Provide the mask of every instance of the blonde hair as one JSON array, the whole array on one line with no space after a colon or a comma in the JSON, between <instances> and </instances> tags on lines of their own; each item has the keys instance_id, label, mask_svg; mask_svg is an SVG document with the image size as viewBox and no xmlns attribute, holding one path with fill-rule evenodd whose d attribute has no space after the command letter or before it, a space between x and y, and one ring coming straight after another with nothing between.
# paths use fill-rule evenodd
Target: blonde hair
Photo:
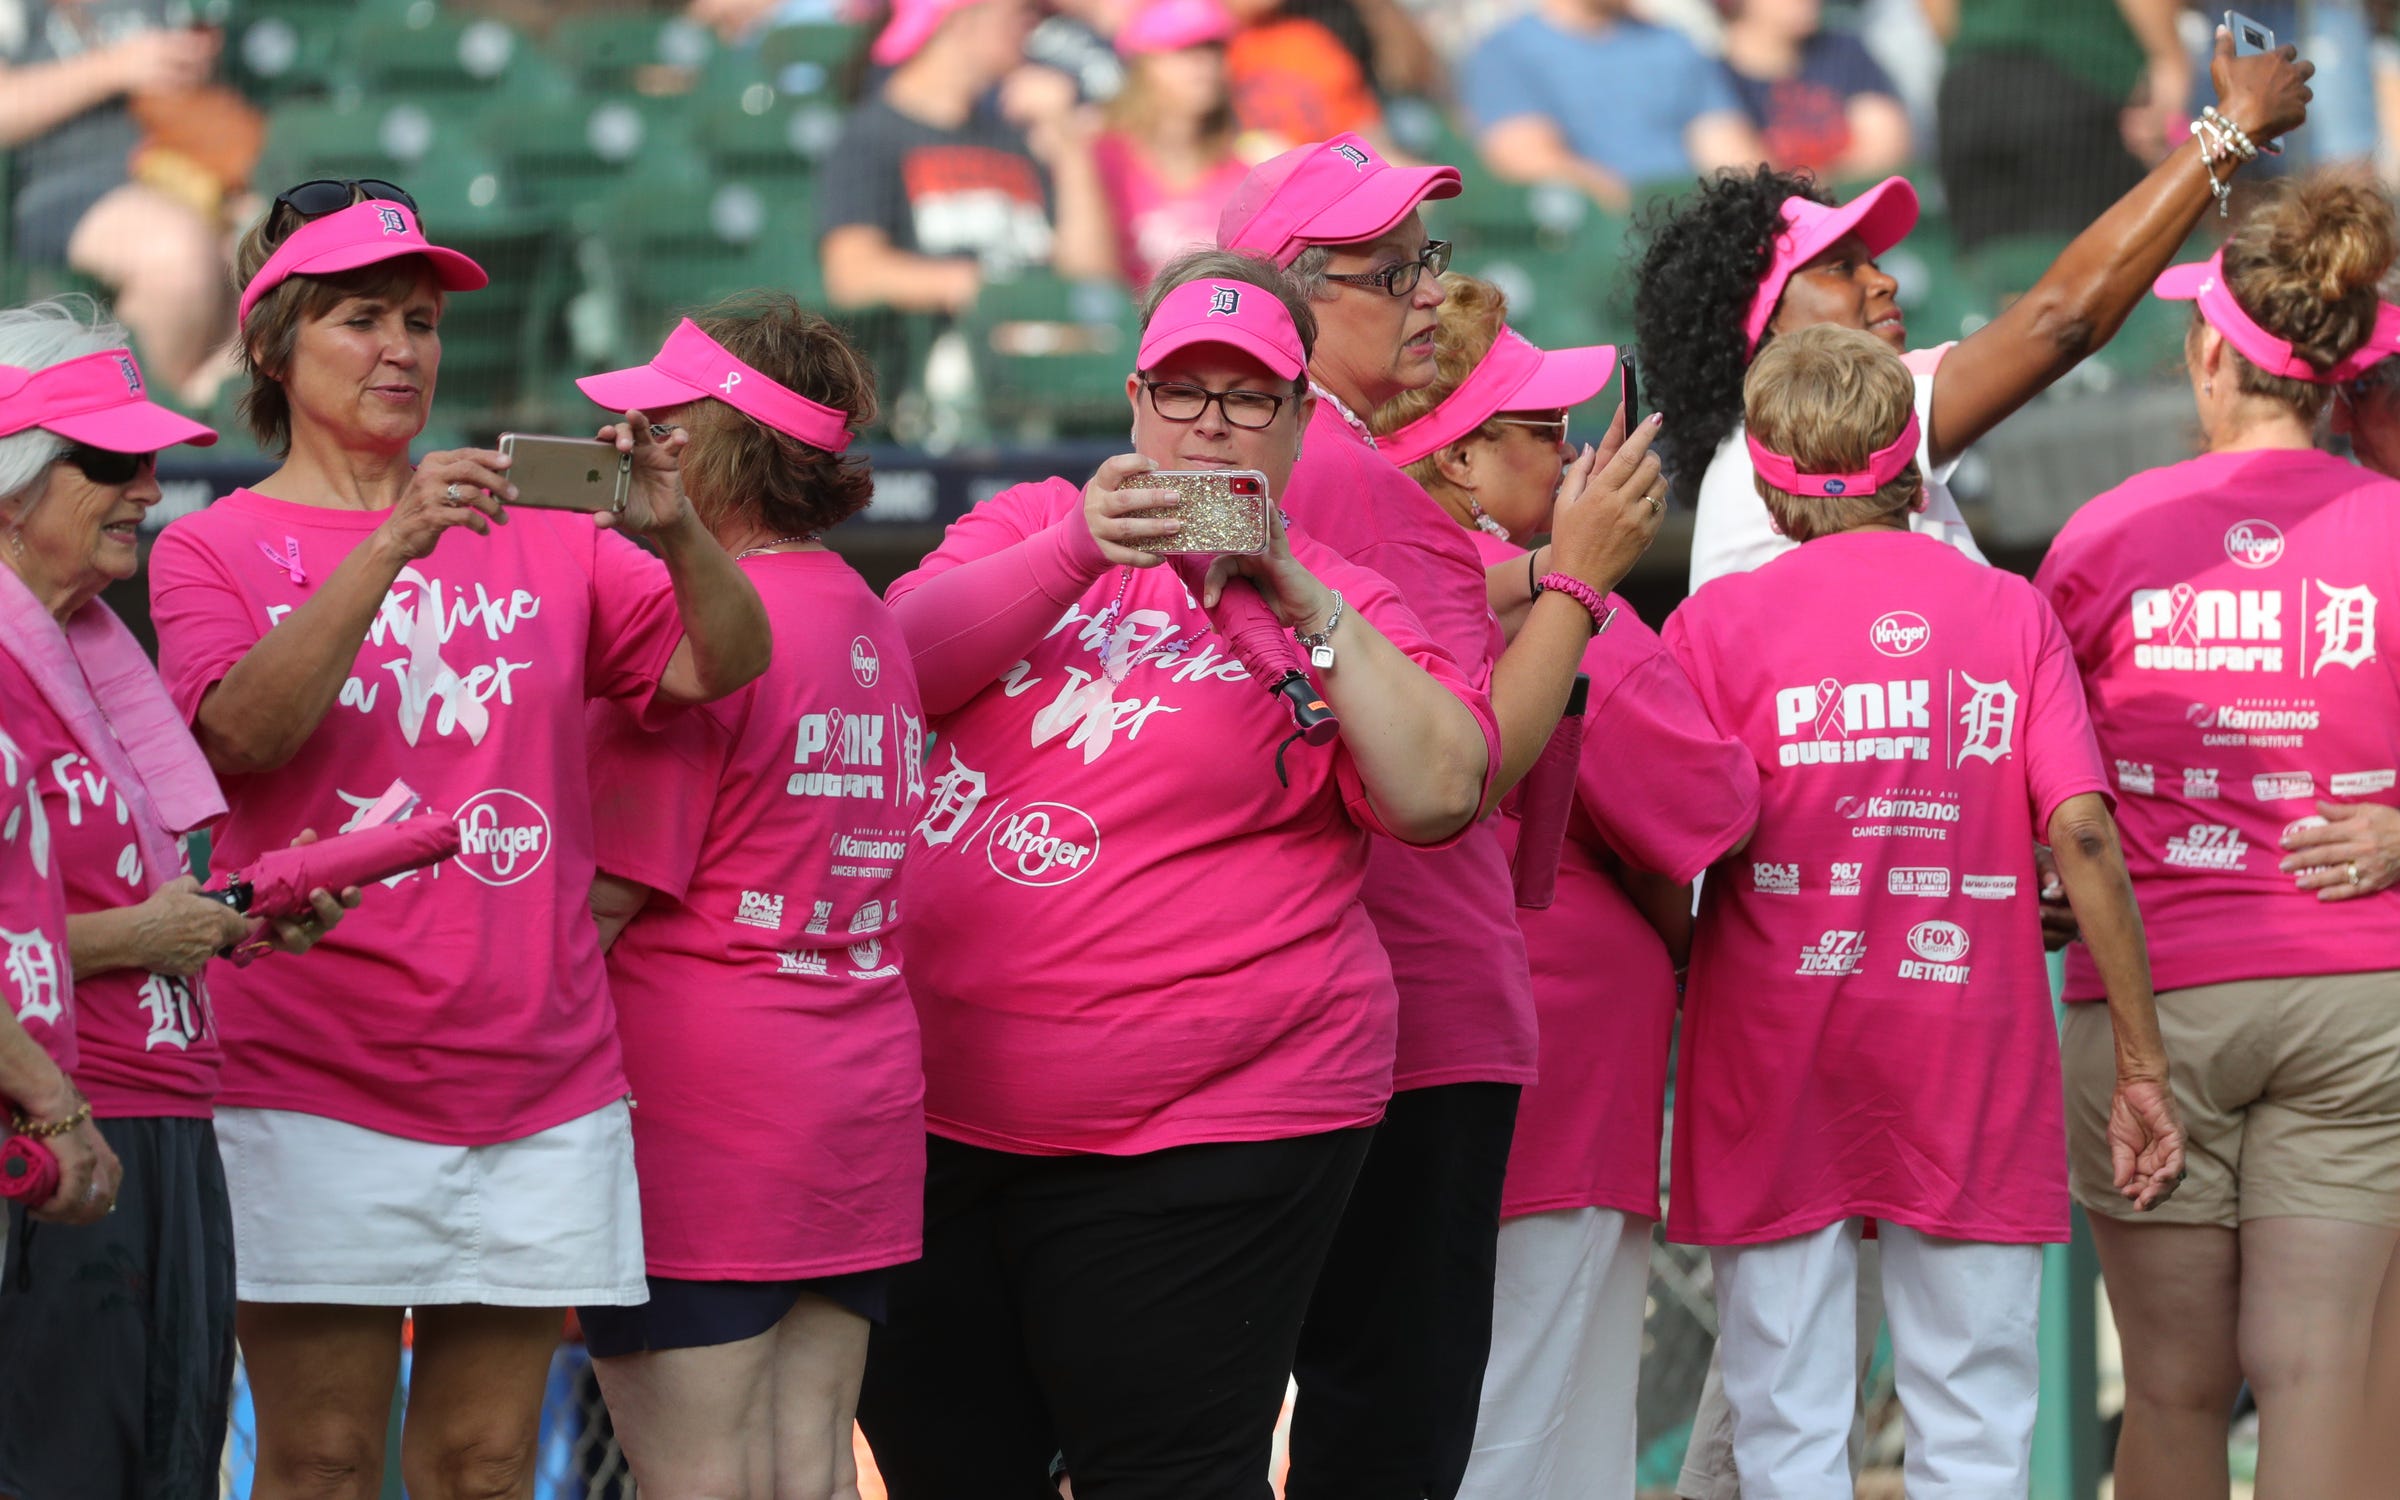
<instances>
[{"instance_id":1,"label":"blonde hair","mask_svg":"<svg viewBox=\"0 0 2400 1500\"><path fill-rule=\"evenodd\" d=\"M1896 440L1914 408L1915 383L1904 364L1885 342L1862 330L1819 324L1776 337L1753 360L1743 384L1747 432L1771 451L1791 459L1801 473L1853 473L1865 469L1872 454ZM1797 542L1903 518L1915 507L1923 491L1914 458L1897 476L1871 494L1803 497L1772 486L1763 476L1754 476L1755 487L1784 534Z\"/></svg>"},{"instance_id":2,"label":"blonde hair","mask_svg":"<svg viewBox=\"0 0 2400 1500\"><path fill-rule=\"evenodd\" d=\"M1438 312L1435 334L1436 379L1426 387L1402 392L1373 413L1368 424L1377 435L1388 435L1424 416L1457 391L1485 359L1505 324L1508 309L1505 291L1493 283L1453 270L1440 278L1448 297ZM1489 419L1449 444L1404 467L1404 471L1428 489L1440 479L1439 455L1476 438L1495 441L1502 435L1498 426Z\"/></svg>"},{"instance_id":3,"label":"blonde hair","mask_svg":"<svg viewBox=\"0 0 2400 1500\"><path fill-rule=\"evenodd\" d=\"M2399 253L2391 206L2374 187L2341 175L2321 171L2298 180L2277 183L2228 239L2221 252L2226 285L2240 307L2266 330L2292 344L2295 354L2325 372L2366 344L2380 311L2378 286ZM2242 394L2270 397L2312 423L2331 393L2329 384L2265 373L2228 344L2225 351ZM2201 323L2196 307L2186 349L2195 352Z\"/></svg>"}]
</instances>

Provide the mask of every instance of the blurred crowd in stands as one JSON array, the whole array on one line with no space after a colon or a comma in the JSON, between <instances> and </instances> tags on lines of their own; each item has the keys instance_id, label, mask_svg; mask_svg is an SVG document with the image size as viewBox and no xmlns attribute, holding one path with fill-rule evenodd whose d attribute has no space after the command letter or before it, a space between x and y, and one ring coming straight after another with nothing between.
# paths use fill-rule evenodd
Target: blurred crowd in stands
<instances>
[{"instance_id":1,"label":"blurred crowd in stands","mask_svg":"<svg viewBox=\"0 0 2400 1500\"><path fill-rule=\"evenodd\" d=\"M507 411L523 364L596 366L655 336L669 308L644 302L646 260L713 236L730 284L778 283L845 316L883 366L912 372L893 411L902 439L940 446L965 430L943 416L1012 353L1099 354L1131 313L1125 297L1176 251L1210 238L1219 206L1247 167L1292 144L1354 130L1392 158L1453 161L1471 173L1459 211L1548 230L1513 301L1555 339L1621 333L1614 286L1621 220L1716 168L1762 161L1845 182L1905 171L1940 206L1960 254L2021 235L2064 237L2117 197L2187 132L2214 12L2161 0L696 0L679 5L500 0L0 0L0 190L9 204L0 293L106 288L161 383L200 414L219 400L231 314L227 248L258 212L252 179L389 175L411 184L437 230L569 228L617 256L529 248L571 260L489 351L489 408ZM2348 162L2400 182L2400 55L2391 0L2247 0L2247 10L2318 64L2307 163ZM437 169L465 183L454 204L423 183ZM554 113L563 145L549 158L534 149ZM992 293L1031 278L1043 295Z\"/></svg>"}]
</instances>

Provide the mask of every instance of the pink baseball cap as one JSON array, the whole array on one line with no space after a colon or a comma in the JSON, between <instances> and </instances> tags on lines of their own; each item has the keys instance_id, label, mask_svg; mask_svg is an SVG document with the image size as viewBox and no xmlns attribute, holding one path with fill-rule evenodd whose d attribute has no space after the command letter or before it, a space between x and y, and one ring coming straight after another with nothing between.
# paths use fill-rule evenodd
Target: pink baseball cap
<instances>
[{"instance_id":1,"label":"pink baseball cap","mask_svg":"<svg viewBox=\"0 0 2400 1500\"><path fill-rule=\"evenodd\" d=\"M1853 494L1870 495L1895 479L1917 456L1921 433L1919 417L1912 408L1899 434L1888 444L1872 453L1864 470L1842 474L1801 473L1795 460L1769 449L1745 428L1745 441L1757 475L1775 487L1793 495L1835 497Z\"/></svg>"},{"instance_id":2,"label":"pink baseball cap","mask_svg":"<svg viewBox=\"0 0 2400 1500\"><path fill-rule=\"evenodd\" d=\"M636 410L654 412L701 399L719 400L766 426L828 453L843 453L852 439L849 414L788 389L731 354L689 318L681 321L649 364L578 378L577 386L586 396L615 413Z\"/></svg>"},{"instance_id":3,"label":"pink baseball cap","mask_svg":"<svg viewBox=\"0 0 2400 1500\"><path fill-rule=\"evenodd\" d=\"M2221 251L2206 261L2173 266L2158 275L2151 291L2162 299L2195 301L2199 314L2245 357L2267 374L2317 383L2335 383L2354 379L2400 347L2400 311L2385 302L2366 344L2331 369L2322 371L2296 352L2292 344L2263 327L2241 307L2224 278Z\"/></svg>"},{"instance_id":4,"label":"pink baseball cap","mask_svg":"<svg viewBox=\"0 0 2400 1500\"><path fill-rule=\"evenodd\" d=\"M1299 380L1307 362L1298 332L1281 299L1268 290L1243 281L1220 281L1203 278L1181 284L1162 298L1144 330L1136 359L1136 369L1153 369L1170 354L1195 345L1213 343L1235 348L1261 361L1271 373L1286 379Z\"/></svg>"},{"instance_id":5,"label":"pink baseball cap","mask_svg":"<svg viewBox=\"0 0 2400 1500\"><path fill-rule=\"evenodd\" d=\"M931 38L949 16L984 0L894 0L888 20L870 49L870 60L878 66L894 67L914 56Z\"/></svg>"},{"instance_id":6,"label":"pink baseball cap","mask_svg":"<svg viewBox=\"0 0 2400 1500\"><path fill-rule=\"evenodd\" d=\"M38 428L92 447L120 453L147 453L178 444L212 445L219 439L216 431L148 400L142 371L128 349L116 348L74 358L37 370L0 364L0 437Z\"/></svg>"},{"instance_id":7,"label":"pink baseball cap","mask_svg":"<svg viewBox=\"0 0 2400 1500\"><path fill-rule=\"evenodd\" d=\"M1594 397L1614 376L1619 358L1615 346L1606 345L1544 351L1505 326L1481 362L1447 397L1418 419L1376 440L1379 453L1395 465L1408 466L1471 432L1503 410L1546 410L1571 408Z\"/></svg>"},{"instance_id":8,"label":"pink baseball cap","mask_svg":"<svg viewBox=\"0 0 2400 1500\"><path fill-rule=\"evenodd\" d=\"M1230 40L1238 27L1220 0L1155 0L1132 16L1119 30L1114 40L1115 49L1123 56L1170 51Z\"/></svg>"},{"instance_id":9,"label":"pink baseball cap","mask_svg":"<svg viewBox=\"0 0 2400 1500\"><path fill-rule=\"evenodd\" d=\"M259 299L293 275L325 275L351 270L410 255L422 255L432 264L438 285L445 291L477 290L488 285L489 276L477 262L460 252L431 244L424 236L412 209L387 200L367 200L311 221L289 234L243 290L237 318L243 324Z\"/></svg>"},{"instance_id":10,"label":"pink baseball cap","mask_svg":"<svg viewBox=\"0 0 2400 1500\"><path fill-rule=\"evenodd\" d=\"M1385 161L1362 137L1348 131L1326 141L1297 147L1260 164L1244 178L1220 213L1218 245L1262 255L1287 268L1309 246L1370 242L1392 228L1425 201L1455 197L1463 190L1459 171L1451 166L1397 167Z\"/></svg>"},{"instance_id":11,"label":"pink baseball cap","mask_svg":"<svg viewBox=\"0 0 2400 1500\"><path fill-rule=\"evenodd\" d=\"M1786 199L1781 209L1784 225L1774 244L1771 263L1754 294L1746 322L1746 352L1754 352L1762 340L1792 274L1855 230L1871 255L1880 256L1905 239L1919 219L1919 199L1910 182L1896 176L1887 179L1842 205L1830 207L1799 196Z\"/></svg>"}]
</instances>

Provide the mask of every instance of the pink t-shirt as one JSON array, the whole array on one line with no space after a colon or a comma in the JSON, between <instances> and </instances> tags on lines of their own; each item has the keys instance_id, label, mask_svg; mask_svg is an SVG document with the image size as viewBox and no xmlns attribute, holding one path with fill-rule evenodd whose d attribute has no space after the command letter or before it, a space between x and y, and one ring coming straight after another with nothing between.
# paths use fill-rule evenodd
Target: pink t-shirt
<instances>
[{"instance_id":1,"label":"pink t-shirt","mask_svg":"<svg viewBox=\"0 0 2400 1500\"><path fill-rule=\"evenodd\" d=\"M1371 850L1365 899L1393 968L1402 1005L1394 1091L1467 1081L1531 1084L1537 1072L1537 1022L1523 936L1516 921L1507 847L1496 818L1477 825L1446 849L1427 851L1379 838ZM1283 505L1296 524L1342 557L1389 580L1431 637L1483 692L1506 642L1488 603L1485 570L1470 537L1414 480L1380 456L1328 398L1320 397Z\"/></svg>"},{"instance_id":2,"label":"pink t-shirt","mask_svg":"<svg viewBox=\"0 0 2400 1500\"><path fill-rule=\"evenodd\" d=\"M1107 570L1016 664L955 712L936 717L927 809L914 832L906 883L912 925L908 977L924 1028L928 1128L948 1138L1011 1152L1135 1154L1195 1142L1288 1138L1375 1122L1390 1094L1396 1003L1389 967L1359 898L1375 817L1345 747L1291 747L1280 785L1273 752L1291 734L1288 712L1227 651L1171 568ZM1053 479L1005 490L950 527L941 546L890 591L897 603L922 579L1023 542L1082 506L1079 486ZM1381 580L1294 532L1294 554L1489 725L1490 706ZM1105 631L1093 626L1123 589L1122 615Z\"/></svg>"},{"instance_id":3,"label":"pink t-shirt","mask_svg":"<svg viewBox=\"0 0 2400 1500\"><path fill-rule=\"evenodd\" d=\"M2400 969L2400 892L2328 904L2279 869L2283 830L2318 813L2316 799L2400 805L2400 625L2381 606L2400 603L2400 485L2317 451L2266 451L2210 455L2139 475L2081 508L2061 531L2036 578L2062 619L2084 674L2096 733L2115 770L2125 851L2145 921L2155 986L2162 991L2243 979ZM2087 949L2068 949L2068 998L2095 1000L2102 992Z\"/></svg>"},{"instance_id":4,"label":"pink t-shirt","mask_svg":"<svg viewBox=\"0 0 2400 1500\"><path fill-rule=\"evenodd\" d=\"M608 953L629 1083L648 1270L665 1278L770 1280L840 1274L908 1261L919 1253L924 1179L923 1081L917 1021L902 975L899 942L901 857L924 800L924 720L907 646L889 610L835 553L761 555L741 563L766 604L777 647L768 675L733 695L649 727L616 702L591 708L598 866L654 892Z\"/></svg>"},{"instance_id":5,"label":"pink t-shirt","mask_svg":"<svg viewBox=\"0 0 2400 1500\"><path fill-rule=\"evenodd\" d=\"M1109 203L1117 237L1120 269L1136 288L1146 287L1159 268L1182 251L1214 244L1220 211L1247 174L1248 166L1229 155L1187 188L1169 184L1148 159L1138 142L1123 134L1111 131L1094 142L1094 160Z\"/></svg>"},{"instance_id":6,"label":"pink t-shirt","mask_svg":"<svg viewBox=\"0 0 2400 1500\"><path fill-rule=\"evenodd\" d=\"M216 964L209 975L225 1052L222 1103L316 1113L410 1139L465 1146L519 1138L592 1112L625 1092L612 1010L587 896L594 871L585 700L648 701L682 634L662 565L625 539L596 531L587 517L518 509L486 539L456 527L401 574L383 602L334 705L293 760L272 772L223 778L230 813L217 830L212 866L232 870L311 827L328 836L352 823L398 778L461 825L466 847L452 862L368 889L363 903L300 963L270 956L242 969ZM166 529L151 555L150 574L163 680L188 718L211 687L390 515L293 504L241 489Z\"/></svg>"},{"instance_id":7,"label":"pink t-shirt","mask_svg":"<svg viewBox=\"0 0 2400 1500\"><path fill-rule=\"evenodd\" d=\"M28 720L42 711L38 690L6 652L0 652L0 704L6 705L8 718L0 727L0 999L29 1037L70 1075L78 1064L76 993L66 939L64 891L52 819L35 751L17 735L28 733Z\"/></svg>"},{"instance_id":8,"label":"pink t-shirt","mask_svg":"<svg viewBox=\"0 0 2400 1500\"><path fill-rule=\"evenodd\" d=\"M99 1116L110 1118L166 1117L209 1118L222 1059L206 987L202 982L127 969L87 975L73 986L78 1060L71 1072ZM190 867L147 871L132 820L148 800L128 801L81 751L69 726L54 714L29 678L4 654L0 654L0 697L11 704L11 718L44 798L49 843L68 913L83 914L136 905ZM158 838L180 850L182 841L161 831Z\"/></svg>"},{"instance_id":9,"label":"pink t-shirt","mask_svg":"<svg viewBox=\"0 0 2400 1500\"><path fill-rule=\"evenodd\" d=\"M1664 942L1619 883L1623 870L1653 871L1688 884L1749 829L1757 814L1759 776L1745 746L1719 733L1660 639L1621 597L1611 595L1615 619L1585 650L1581 670L1590 677L1575 791L1551 907L1517 910L1528 948L1540 1031L1540 1078L1522 1095L1504 1190L1503 1217L1593 1206L1656 1219L1670 1048L1679 996L1673 963ZM1521 550L1479 533L1472 538L1487 565L1522 558Z\"/></svg>"},{"instance_id":10,"label":"pink t-shirt","mask_svg":"<svg viewBox=\"0 0 2400 1500\"><path fill-rule=\"evenodd\" d=\"M1670 1235L1683 1243L1740 1244L1794 1237L1852 1215L1884 1218L1936 1236L2001 1243L2064 1240L2068 1204L2056 1034L2039 924L2033 847L2061 802L2107 787L2064 632L2031 585L1918 533L1876 531L1815 539L1755 570L1709 582L1671 617L1663 636L1718 726L1744 741L1761 772L1761 816L1752 844L1705 880L1679 1050Z\"/></svg>"}]
</instances>

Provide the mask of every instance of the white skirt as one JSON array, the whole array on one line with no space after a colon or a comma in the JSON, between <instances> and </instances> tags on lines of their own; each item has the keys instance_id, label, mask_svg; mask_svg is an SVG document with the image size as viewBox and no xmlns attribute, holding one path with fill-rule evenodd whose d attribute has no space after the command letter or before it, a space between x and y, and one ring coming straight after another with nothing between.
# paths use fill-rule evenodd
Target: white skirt
<instances>
[{"instance_id":1,"label":"white skirt","mask_svg":"<svg viewBox=\"0 0 2400 1500\"><path fill-rule=\"evenodd\" d=\"M628 1106L622 1101L523 1139L482 1146L441 1145L392 1136L346 1122L291 1110L221 1107L214 1122L233 1206L238 1296L242 1301L380 1306L471 1304L538 1308L644 1303L648 1295Z\"/></svg>"}]
</instances>

